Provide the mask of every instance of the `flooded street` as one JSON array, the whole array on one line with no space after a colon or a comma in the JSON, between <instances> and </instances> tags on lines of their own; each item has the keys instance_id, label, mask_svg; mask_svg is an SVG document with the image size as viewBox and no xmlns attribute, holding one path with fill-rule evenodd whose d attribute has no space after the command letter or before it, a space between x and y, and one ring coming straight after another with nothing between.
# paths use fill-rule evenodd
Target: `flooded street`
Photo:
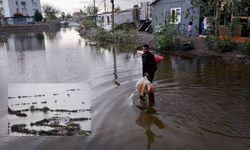
<instances>
[{"instance_id":1,"label":"flooded street","mask_svg":"<svg viewBox=\"0 0 250 150\"><path fill-rule=\"evenodd\" d=\"M176 57L169 57L159 65L155 80L156 90L155 98L157 114L151 114L145 113L134 106L132 101L135 90L136 81L141 78L142 72L141 58L131 51L127 53L124 49L112 48L103 48L95 46L80 37L73 28L56 31L37 33L19 33L7 35L7 41L0 42L0 125L0 150L48 150L52 149L67 150L78 150L82 149L93 150L106 150L115 149L126 150L130 149L139 150L202 150L219 150L223 149L232 150L246 150L250 148L250 66L227 65L214 62L208 59L200 58L195 59ZM84 83L91 91L92 132L90 136L84 137L73 136L69 137L8 137L8 120L7 116L8 110L8 83Z\"/></svg>"}]
</instances>

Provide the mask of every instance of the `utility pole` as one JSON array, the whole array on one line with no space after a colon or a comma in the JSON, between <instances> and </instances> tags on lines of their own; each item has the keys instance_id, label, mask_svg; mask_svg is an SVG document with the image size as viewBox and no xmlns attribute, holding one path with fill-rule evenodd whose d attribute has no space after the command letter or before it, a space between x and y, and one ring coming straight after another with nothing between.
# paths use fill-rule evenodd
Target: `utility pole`
<instances>
[{"instance_id":1,"label":"utility pole","mask_svg":"<svg viewBox=\"0 0 250 150\"><path fill-rule=\"evenodd\" d=\"M106 0L104 0L104 11L107 12L106 7Z\"/></svg>"},{"instance_id":2,"label":"utility pole","mask_svg":"<svg viewBox=\"0 0 250 150\"><path fill-rule=\"evenodd\" d=\"M95 27L96 25L96 11L95 0L93 0L93 7L94 19Z\"/></svg>"},{"instance_id":3,"label":"utility pole","mask_svg":"<svg viewBox=\"0 0 250 150\"><path fill-rule=\"evenodd\" d=\"M112 31L114 34L114 0L111 0L112 6L112 18L111 16L112 20Z\"/></svg>"}]
</instances>

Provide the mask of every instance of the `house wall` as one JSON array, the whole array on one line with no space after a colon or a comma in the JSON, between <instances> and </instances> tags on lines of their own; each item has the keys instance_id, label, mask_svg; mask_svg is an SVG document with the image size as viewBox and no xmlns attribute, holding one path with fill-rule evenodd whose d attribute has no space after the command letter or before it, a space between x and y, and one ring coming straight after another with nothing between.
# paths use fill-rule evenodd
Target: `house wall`
<instances>
[{"instance_id":1,"label":"house wall","mask_svg":"<svg viewBox=\"0 0 250 150\"><path fill-rule=\"evenodd\" d=\"M4 14L3 9L3 0L0 0L0 14L4 15L2 14Z\"/></svg>"},{"instance_id":2,"label":"house wall","mask_svg":"<svg viewBox=\"0 0 250 150\"><path fill-rule=\"evenodd\" d=\"M142 2L141 5L141 10L140 8L141 13L140 14L140 20L144 20L151 19L151 11L150 2Z\"/></svg>"},{"instance_id":3,"label":"house wall","mask_svg":"<svg viewBox=\"0 0 250 150\"><path fill-rule=\"evenodd\" d=\"M191 20L193 23L193 32L196 36L199 32L199 24L200 12L199 8L195 8L190 4L189 0L161 0L152 5L152 18L153 30L155 31L157 28L157 26L162 25L169 21L168 18L170 16L171 12L171 8L181 8L181 19L180 23L176 25L179 29L179 30L183 35L187 35L188 25ZM186 14L189 12L189 15Z\"/></svg>"},{"instance_id":4,"label":"house wall","mask_svg":"<svg viewBox=\"0 0 250 150\"><path fill-rule=\"evenodd\" d=\"M40 0L5 0L3 1L4 17L12 17L17 11L25 16L33 16L36 9L37 10L41 12L41 5Z\"/></svg>"},{"instance_id":5,"label":"house wall","mask_svg":"<svg viewBox=\"0 0 250 150\"><path fill-rule=\"evenodd\" d=\"M115 13L114 16L114 23L118 25L126 23L133 23L133 19L132 10L130 11ZM104 28L106 30L111 30L112 28L112 20L111 13L106 13L104 14L99 14L97 18L97 25L100 27ZM108 20L108 16L109 18L109 23Z\"/></svg>"}]
</instances>

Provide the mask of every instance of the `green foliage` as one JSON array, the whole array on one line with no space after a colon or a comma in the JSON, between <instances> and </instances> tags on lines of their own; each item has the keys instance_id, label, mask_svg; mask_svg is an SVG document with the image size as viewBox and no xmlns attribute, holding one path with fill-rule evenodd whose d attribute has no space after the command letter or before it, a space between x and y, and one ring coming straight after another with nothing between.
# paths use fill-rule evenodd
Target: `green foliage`
<instances>
[{"instance_id":1,"label":"green foliage","mask_svg":"<svg viewBox=\"0 0 250 150\"><path fill-rule=\"evenodd\" d=\"M34 14L34 21L37 22L44 20L43 19L43 17L41 13L37 10L36 10Z\"/></svg>"},{"instance_id":2,"label":"green foliage","mask_svg":"<svg viewBox=\"0 0 250 150\"><path fill-rule=\"evenodd\" d=\"M109 32L102 29L98 29L96 37L98 41L100 41L102 43L110 42L111 40L111 36Z\"/></svg>"},{"instance_id":3,"label":"green foliage","mask_svg":"<svg viewBox=\"0 0 250 150\"><path fill-rule=\"evenodd\" d=\"M75 20L80 23L87 15L86 13L81 10L77 12L74 12L72 16L74 20Z\"/></svg>"},{"instance_id":4,"label":"green foliage","mask_svg":"<svg viewBox=\"0 0 250 150\"><path fill-rule=\"evenodd\" d=\"M130 31L135 28L133 24L127 23L119 25L117 25L115 26L115 30L119 30Z\"/></svg>"},{"instance_id":5,"label":"green foliage","mask_svg":"<svg viewBox=\"0 0 250 150\"><path fill-rule=\"evenodd\" d=\"M138 44L136 44L135 40L132 39L134 39L130 33L130 32L125 31L121 30L116 30L115 34L102 29L98 29L97 31L96 40L100 42L101 45L114 44L115 44L119 47L122 47L124 49L136 49L137 46L138 48Z\"/></svg>"},{"instance_id":6,"label":"green foliage","mask_svg":"<svg viewBox=\"0 0 250 150\"><path fill-rule=\"evenodd\" d=\"M231 51L234 47L235 46L233 41L229 38L225 38L223 39L219 39L216 41L216 45L219 49L219 52L226 52Z\"/></svg>"},{"instance_id":7,"label":"green foliage","mask_svg":"<svg viewBox=\"0 0 250 150\"><path fill-rule=\"evenodd\" d=\"M121 31L117 31L116 34L116 43L123 44L121 45L126 45L132 42L132 36L127 31L119 30Z\"/></svg>"},{"instance_id":8,"label":"green foliage","mask_svg":"<svg viewBox=\"0 0 250 150\"><path fill-rule=\"evenodd\" d=\"M73 18L71 14L69 13L67 13L65 17L66 20L71 19Z\"/></svg>"},{"instance_id":9,"label":"green foliage","mask_svg":"<svg viewBox=\"0 0 250 150\"><path fill-rule=\"evenodd\" d=\"M98 7L94 7L93 5L87 5L89 6L85 7L85 13L89 16L93 16L97 14L99 10L98 11Z\"/></svg>"},{"instance_id":10,"label":"green foliage","mask_svg":"<svg viewBox=\"0 0 250 150\"><path fill-rule=\"evenodd\" d=\"M87 29L89 29L95 27L96 27L93 17L83 17L80 23L81 24Z\"/></svg>"},{"instance_id":11,"label":"green foliage","mask_svg":"<svg viewBox=\"0 0 250 150\"><path fill-rule=\"evenodd\" d=\"M248 52L250 53L250 39L246 41L243 43L243 45L247 51Z\"/></svg>"},{"instance_id":12,"label":"green foliage","mask_svg":"<svg viewBox=\"0 0 250 150\"><path fill-rule=\"evenodd\" d=\"M53 20L58 18L56 16L59 12L59 10L58 10L52 6L45 4L47 5L43 5L42 8L45 15L48 20Z\"/></svg>"},{"instance_id":13,"label":"green foliage","mask_svg":"<svg viewBox=\"0 0 250 150\"><path fill-rule=\"evenodd\" d=\"M180 38L179 34L176 29L175 25L171 24L168 24L161 26L159 30L159 32L157 32L155 36L156 36L156 45L158 49L163 49L170 48L177 49L180 45Z\"/></svg>"}]
</instances>

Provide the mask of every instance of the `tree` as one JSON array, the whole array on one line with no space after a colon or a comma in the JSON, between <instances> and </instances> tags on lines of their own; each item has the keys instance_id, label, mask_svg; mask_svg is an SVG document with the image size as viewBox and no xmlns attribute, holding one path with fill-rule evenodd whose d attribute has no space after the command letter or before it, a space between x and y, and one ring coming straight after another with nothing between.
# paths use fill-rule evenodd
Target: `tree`
<instances>
[{"instance_id":1,"label":"tree","mask_svg":"<svg viewBox=\"0 0 250 150\"><path fill-rule=\"evenodd\" d=\"M120 7L118 5L114 10L114 12L118 12L121 11Z\"/></svg>"},{"instance_id":2,"label":"tree","mask_svg":"<svg viewBox=\"0 0 250 150\"><path fill-rule=\"evenodd\" d=\"M195 7L199 7L201 12L201 15L204 16L209 16L213 17L214 21L215 33L218 33L218 28L219 24L228 24L232 22L232 20L234 21L238 19L237 18L237 17L244 16L250 16L250 5L249 0L190 0L192 5ZM233 18L236 18L236 19L233 20Z\"/></svg>"},{"instance_id":3,"label":"tree","mask_svg":"<svg viewBox=\"0 0 250 150\"><path fill-rule=\"evenodd\" d=\"M42 8L47 19L49 20L53 20L57 18L56 16L59 12L59 10L58 10L52 6L51 6L47 4L46 4L42 6Z\"/></svg>"},{"instance_id":4,"label":"tree","mask_svg":"<svg viewBox=\"0 0 250 150\"><path fill-rule=\"evenodd\" d=\"M65 12L61 12L62 21L63 20L65 19Z\"/></svg>"},{"instance_id":5,"label":"tree","mask_svg":"<svg viewBox=\"0 0 250 150\"><path fill-rule=\"evenodd\" d=\"M43 17L41 13L37 10L36 10L34 14L34 21L37 22L44 20L43 19Z\"/></svg>"},{"instance_id":6,"label":"tree","mask_svg":"<svg viewBox=\"0 0 250 150\"><path fill-rule=\"evenodd\" d=\"M97 14L99 10L98 11L98 7L94 7L93 5L88 5L90 6L85 7L85 13L89 16L93 16Z\"/></svg>"},{"instance_id":7,"label":"tree","mask_svg":"<svg viewBox=\"0 0 250 150\"><path fill-rule=\"evenodd\" d=\"M72 19L72 17L70 13L67 13L66 17L64 18L67 20Z\"/></svg>"}]
</instances>

